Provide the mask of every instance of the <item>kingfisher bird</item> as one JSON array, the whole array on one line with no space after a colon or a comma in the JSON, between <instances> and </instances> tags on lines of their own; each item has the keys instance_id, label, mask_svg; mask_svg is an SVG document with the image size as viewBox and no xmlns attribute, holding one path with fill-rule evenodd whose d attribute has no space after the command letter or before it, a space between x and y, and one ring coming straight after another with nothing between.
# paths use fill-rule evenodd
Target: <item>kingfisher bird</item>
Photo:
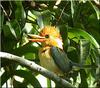
<instances>
[{"instance_id":1,"label":"kingfisher bird","mask_svg":"<svg viewBox=\"0 0 100 88\"><path fill-rule=\"evenodd\" d=\"M63 49L63 45L62 38L59 31L56 27L52 26L46 26L40 31L39 35L29 34L28 33L29 38L30 36L29 41L34 42L40 42L42 46L39 50L39 53L40 65L49 70L53 72L58 75L62 75L62 74L70 71L72 67L71 61L68 59L67 55L64 51Z\"/></svg>"}]
</instances>

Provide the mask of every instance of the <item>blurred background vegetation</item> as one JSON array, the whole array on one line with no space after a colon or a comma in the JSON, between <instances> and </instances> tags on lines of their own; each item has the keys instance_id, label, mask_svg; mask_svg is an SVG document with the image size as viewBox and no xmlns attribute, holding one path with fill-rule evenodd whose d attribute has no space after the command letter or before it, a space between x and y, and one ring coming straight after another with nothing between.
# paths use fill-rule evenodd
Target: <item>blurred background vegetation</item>
<instances>
[{"instance_id":1,"label":"blurred background vegetation","mask_svg":"<svg viewBox=\"0 0 100 88\"><path fill-rule=\"evenodd\" d=\"M76 70L71 72L68 77L67 77L72 84L76 87L81 88L96 87L100 88L100 4L99 0L80 0L76 1L72 0L67 1L55 0L57 1L52 1L44 0L46 1L40 0L26 1L22 0L24 1L1 1L0 8L1 8L0 19L0 23L1 31L0 29L1 39L1 51L7 52L13 54L23 57L24 57L39 64L38 54L39 44L35 43L28 42L27 37L27 33L33 34L37 34L39 33L39 29L45 26L45 25L49 25L58 27L61 33L64 45L64 50L68 55L69 58L73 61L77 63L80 63L84 65L89 65L94 66L94 68L88 69L85 68L83 69ZM1 77L1 87L5 86L8 87L19 87L17 88L24 87L32 88L41 87L49 87L51 86L47 80L47 83L41 84L41 80L45 79L43 78L38 79L38 73L34 72L33 72L22 66L12 61L4 60L2 58L1 65L0 75ZM20 77L20 80L18 80L18 77Z\"/></svg>"}]
</instances>

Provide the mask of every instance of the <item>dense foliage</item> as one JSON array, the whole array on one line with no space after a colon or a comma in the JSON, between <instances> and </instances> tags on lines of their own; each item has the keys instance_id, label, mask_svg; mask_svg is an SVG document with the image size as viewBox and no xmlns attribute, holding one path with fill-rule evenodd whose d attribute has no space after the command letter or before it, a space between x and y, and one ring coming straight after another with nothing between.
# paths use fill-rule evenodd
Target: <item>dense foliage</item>
<instances>
[{"instance_id":1,"label":"dense foliage","mask_svg":"<svg viewBox=\"0 0 100 88\"><path fill-rule=\"evenodd\" d=\"M58 27L61 33L64 45L64 50L72 61L78 63L85 65L91 65L91 68L77 69L71 72L67 77L72 84L77 87L81 87L85 88L92 87L99 87L100 85L100 3L94 2L98 0L90 1L92 0L84 1L86 0L74 1L72 0L68 1L64 1L58 2L61 0L55 1L42 1L36 0L38 1L2 1L0 6L1 10L1 17L0 22L1 26L0 34L1 32L1 51L7 52L13 54L23 57L24 57L39 64L38 54L39 44L35 43L28 42L27 38L27 34L29 33L33 34L37 34L39 33L39 29L45 26L45 25L49 25ZM36 87L41 87L41 85L37 79L36 76L39 74L35 72L34 73L26 68L22 66L21 66L17 63L2 59L1 64L1 69L5 69L2 71L4 71L1 76L1 86L3 86L5 82L6 84L8 79L11 79L12 85L19 88L20 87L26 87L26 86L30 88L30 85ZM22 82L16 80L15 75L24 78L24 81Z\"/></svg>"}]
</instances>

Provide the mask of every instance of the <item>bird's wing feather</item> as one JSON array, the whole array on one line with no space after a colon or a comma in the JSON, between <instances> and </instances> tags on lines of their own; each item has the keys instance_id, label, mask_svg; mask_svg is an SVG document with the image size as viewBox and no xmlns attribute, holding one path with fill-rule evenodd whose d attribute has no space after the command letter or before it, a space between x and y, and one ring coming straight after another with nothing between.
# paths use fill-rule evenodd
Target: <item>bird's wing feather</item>
<instances>
[{"instance_id":1,"label":"bird's wing feather","mask_svg":"<svg viewBox=\"0 0 100 88\"><path fill-rule=\"evenodd\" d=\"M63 72L67 72L71 70L72 66L71 67L71 62L68 58L66 53L62 50L59 48L55 47L51 47L51 54L55 63Z\"/></svg>"}]
</instances>

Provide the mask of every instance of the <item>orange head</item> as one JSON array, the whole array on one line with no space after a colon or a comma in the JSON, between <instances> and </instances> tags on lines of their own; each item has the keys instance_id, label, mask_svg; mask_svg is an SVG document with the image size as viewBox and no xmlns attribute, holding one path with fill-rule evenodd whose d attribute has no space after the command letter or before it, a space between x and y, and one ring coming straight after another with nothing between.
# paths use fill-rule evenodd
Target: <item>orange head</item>
<instances>
[{"instance_id":1,"label":"orange head","mask_svg":"<svg viewBox=\"0 0 100 88\"><path fill-rule=\"evenodd\" d=\"M62 49L63 49L62 45L63 45L61 36L58 30L56 30L58 29L52 26L45 26L40 32L40 34L38 35L29 34L29 36L32 38L28 40L34 42L41 42L42 44L42 46L53 46L58 47Z\"/></svg>"}]
</instances>

